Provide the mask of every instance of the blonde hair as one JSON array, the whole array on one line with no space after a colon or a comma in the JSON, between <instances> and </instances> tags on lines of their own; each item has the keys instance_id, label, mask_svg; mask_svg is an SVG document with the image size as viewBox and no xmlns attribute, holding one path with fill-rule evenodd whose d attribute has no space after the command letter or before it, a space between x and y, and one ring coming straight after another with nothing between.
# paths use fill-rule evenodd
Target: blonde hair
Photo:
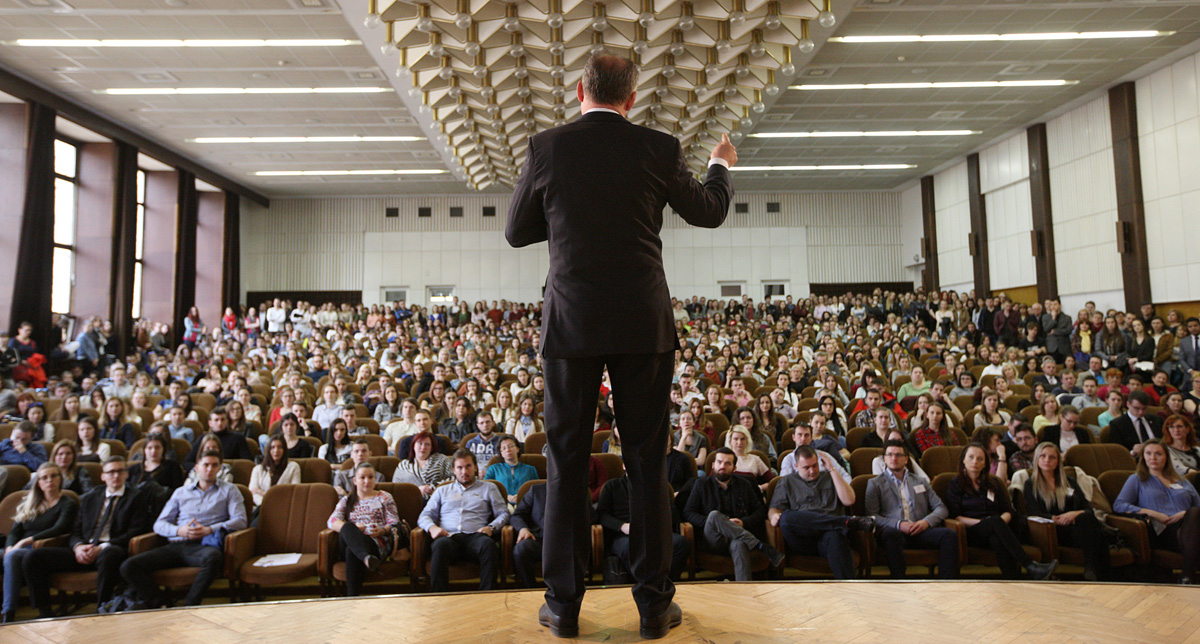
<instances>
[{"instance_id":1,"label":"blonde hair","mask_svg":"<svg viewBox=\"0 0 1200 644\"><path fill-rule=\"evenodd\" d=\"M743 435L746 439L747 443L747 453L753 449L754 443L750 430L742 425L733 425L727 433L725 437L725 447L731 447L731 438L735 433Z\"/></svg>"},{"instance_id":2,"label":"blonde hair","mask_svg":"<svg viewBox=\"0 0 1200 644\"><path fill-rule=\"evenodd\" d=\"M44 513L48 508L44 493L37 481L38 477L43 470L53 469L59 476L60 494L62 487L62 470L50 460L41 464L34 473L34 481L29 492L20 503L14 517L14 522L21 523L34 519Z\"/></svg>"},{"instance_id":3,"label":"blonde hair","mask_svg":"<svg viewBox=\"0 0 1200 644\"><path fill-rule=\"evenodd\" d=\"M1057 445L1051 442L1042 442L1035 448L1031 476L1034 483L1035 494L1042 502L1061 510L1065 509L1068 490L1070 489L1062 463L1062 455ZM1054 488L1046 478L1038 464L1039 458L1046 449L1053 449L1058 455L1058 461L1056 465L1054 476Z\"/></svg>"}]
</instances>

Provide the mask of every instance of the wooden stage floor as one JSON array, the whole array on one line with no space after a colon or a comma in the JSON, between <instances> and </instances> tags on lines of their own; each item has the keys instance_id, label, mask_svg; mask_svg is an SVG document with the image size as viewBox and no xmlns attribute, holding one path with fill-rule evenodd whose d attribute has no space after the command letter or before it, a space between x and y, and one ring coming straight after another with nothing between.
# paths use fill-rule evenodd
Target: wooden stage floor
<instances>
[{"instance_id":1,"label":"wooden stage floor","mask_svg":"<svg viewBox=\"0 0 1200 644\"><path fill-rule=\"evenodd\" d=\"M683 623L661 642L752 643L912 643L1069 644L1089 642L1165 644L1200 641L1200 588L1133 584L860 581L852 582L704 583L680 584L676 597L684 611ZM28 622L0 627L0 642L170 644L213 644L259 642L295 644L357 642L468 644L544 642L558 641L536 623L536 610L542 602L541 591L501 591L447 595L414 595L241 604ZM614 643L639 642L637 616L627 587L589 589L581 618L580 641Z\"/></svg>"}]
</instances>

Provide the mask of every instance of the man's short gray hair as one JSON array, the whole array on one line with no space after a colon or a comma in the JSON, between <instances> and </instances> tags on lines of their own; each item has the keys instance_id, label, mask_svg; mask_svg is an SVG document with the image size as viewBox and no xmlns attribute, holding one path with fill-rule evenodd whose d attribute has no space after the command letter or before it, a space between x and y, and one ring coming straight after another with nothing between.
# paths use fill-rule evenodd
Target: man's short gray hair
<instances>
[{"instance_id":1,"label":"man's short gray hair","mask_svg":"<svg viewBox=\"0 0 1200 644\"><path fill-rule=\"evenodd\" d=\"M584 66L582 80L585 95L598 105L622 105L636 89L639 71L637 67L631 60L603 50L590 56Z\"/></svg>"}]
</instances>

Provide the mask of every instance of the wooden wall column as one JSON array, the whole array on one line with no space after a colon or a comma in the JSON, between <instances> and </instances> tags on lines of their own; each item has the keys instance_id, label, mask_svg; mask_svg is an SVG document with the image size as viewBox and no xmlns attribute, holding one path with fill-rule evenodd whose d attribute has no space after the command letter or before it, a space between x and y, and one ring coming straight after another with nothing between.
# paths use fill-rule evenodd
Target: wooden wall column
<instances>
[{"instance_id":1,"label":"wooden wall column","mask_svg":"<svg viewBox=\"0 0 1200 644\"><path fill-rule=\"evenodd\" d=\"M134 146L118 142L117 147L112 208L113 214L111 280L111 304L109 315L114 327L114 334L118 339L118 356L123 356L134 334L133 303L138 294L134 292L135 265L137 256L137 192L138 150Z\"/></svg>"},{"instance_id":2,"label":"wooden wall column","mask_svg":"<svg viewBox=\"0 0 1200 644\"><path fill-rule=\"evenodd\" d=\"M240 254L240 196L233 192L225 191L223 255L222 264L224 268L223 274L221 299L223 307L233 307L236 312L241 299Z\"/></svg>"},{"instance_id":3,"label":"wooden wall column","mask_svg":"<svg viewBox=\"0 0 1200 644\"><path fill-rule=\"evenodd\" d=\"M173 325L174 306L176 239L178 201L179 173L175 171L146 171L145 203L146 207L145 220L142 287L142 318L155 322Z\"/></svg>"},{"instance_id":4,"label":"wooden wall column","mask_svg":"<svg viewBox=\"0 0 1200 644\"><path fill-rule=\"evenodd\" d=\"M31 102L28 106L26 170L24 178L24 204L19 228L5 232L19 236L15 275L10 287L13 291L8 324L10 332L15 334L19 323L27 321L34 326L33 336L41 352L47 353L59 344L60 338L57 330L51 328L52 317L51 310L53 280L52 261L54 246L54 149L56 134L55 128L57 115L55 109Z\"/></svg>"},{"instance_id":5,"label":"wooden wall column","mask_svg":"<svg viewBox=\"0 0 1200 644\"><path fill-rule=\"evenodd\" d=\"M987 297L991 295L988 237L985 200L981 190L980 161L979 153L967 156L968 200L971 233L969 233L968 250L972 258L975 297Z\"/></svg>"},{"instance_id":6,"label":"wooden wall column","mask_svg":"<svg viewBox=\"0 0 1200 644\"><path fill-rule=\"evenodd\" d=\"M1137 311L1141 305L1152 302L1150 284L1148 254L1137 128L1136 88L1134 82L1127 82L1109 89L1109 95L1117 200L1117 245L1121 258L1126 310Z\"/></svg>"},{"instance_id":7,"label":"wooden wall column","mask_svg":"<svg viewBox=\"0 0 1200 644\"><path fill-rule=\"evenodd\" d=\"M926 293L940 289L940 283L937 244L934 176L926 176L921 178L922 215L923 229L922 250L925 260L922 283Z\"/></svg>"},{"instance_id":8,"label":"wooden wall column","mask_svg":"<svg viewBox=\"0 0 1200 644\"><path fill-rule=\"evenodd\" d=\"M195 174L181 169L178 174L176 233L176 246L174 280L173 322L176 341L182 341L185 329L183 321L191 307L195 305L196 265L198 214L198 197L195 182ZM218 321L212 320L205 320L209 327Z\"/></svg>"},{"instance_id":9,"label":"wooden wall column","mask_svg":"<svg viewBox=\"0 0 1200 644\"><path fill-rule=\"evenodd\" d=\"M1035 261L1035 272L1037 284L1038 300L1043 301L1058 297L1055 238L1054 237L1048 150L1048 141L1046 124L1035 124L1027 130L1027 137L1032 215L1031 245Z\"/></svg>"},{"instance_id":10,"label":"wooden wall column","mask_svg":"<svg viewBox=\"0 0 1200 644\"><path fill-rule=\"evenodd\" d=\"M13 294L19 243L19 237L15 232L20 230L23 213L27 140L26 124L27 118L27 105L23 103L2 103L0 107L0 194L5 195L0 201L0 229L11 233L0 236L0 284L8 285L0 290L0 327L8 328Z\"/></svg>"}]
</instances>

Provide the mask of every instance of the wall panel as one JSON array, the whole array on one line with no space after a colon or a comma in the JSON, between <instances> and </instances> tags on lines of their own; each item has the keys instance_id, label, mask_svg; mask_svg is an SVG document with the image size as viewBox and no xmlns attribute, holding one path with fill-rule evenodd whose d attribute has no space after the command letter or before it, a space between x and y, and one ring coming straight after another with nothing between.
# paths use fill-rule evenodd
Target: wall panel
<instances>
[{"instance_id":1,"label":"wall panel","mask_svg":"<svg viewBox=\"0 0 1200 644\"><path fill-rule=\"evenodd\" d=\"M980 152L981 191L984 195L988 237L989 273L993 292L1008 288L1027 286L1036 282L1035 262L1030 245L1030 232L1032 228L1032 203L1030 194L1028 148L1026 136L1024 132Z\"/></svg>"},{"instance_id":2,"label":"wall panel","mask_svg":"<svg viewBox=\"0 0 1200 644\"><path fill-rule=\"evenodd\" d=\"M1064 310L1072 311L1080 308L1067 303L1092 299L1102 308L1124 308L1120 257L1117 252L1115 227L1117 208L1108 97L1104 96L1047 122L1048 147L1050 162L1051 197L1059 290L1064 300Z\"/></svg>"},{"instance_id":3,"label":"wall panel","mask_svg":"<svg viewBox=\"0 0 1200 644\"><path fill-rule=\"evenodd\" d=\"M973 269L968 248L968 234L970 230L970 215L968 201L967 166L964 161L934 176L938 255L940 288L944 290L969 291L974 287Z\"/></svg>"},{"instance_id":4,"label":"wall panel","mask_svg":"<svg viewBox=\"0 0 1200 644\"><path fill-rule=\"evenodd\" d=\"M1142 172L1151 292L1154 302L1176 302L1200 299L1200 244L1195 240L1200 240L1200 100L1197 89L1200 84L1200 55L1193 55L1160 70L1136 82L1138 108L1138 139Z\"/></svg>"}]
</instances>

